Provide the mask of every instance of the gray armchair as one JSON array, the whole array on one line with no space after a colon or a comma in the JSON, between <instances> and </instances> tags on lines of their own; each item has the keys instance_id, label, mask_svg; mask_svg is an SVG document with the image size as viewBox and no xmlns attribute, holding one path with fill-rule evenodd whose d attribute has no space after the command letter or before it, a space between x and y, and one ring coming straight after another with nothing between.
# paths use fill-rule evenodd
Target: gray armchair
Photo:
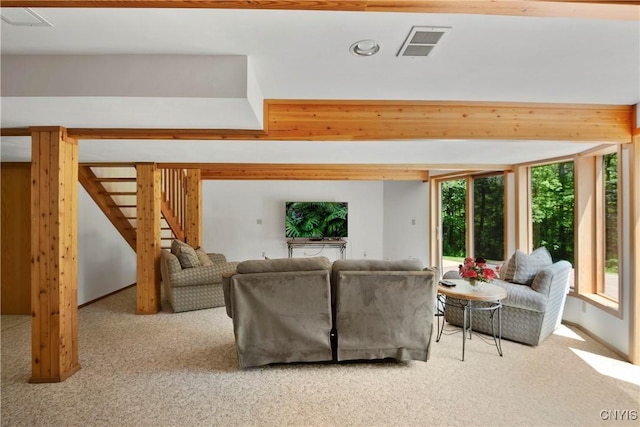
<instances>
[{"instance_id":1,"label":"gray armchair","mask_svg":"<svg viewBox=\"0 0 640 427\"><path fill-rule=\"evenodd\" d=\"M502 317L502 338L535 346L539 344L551 334L560 324L569 287L568 281L572 266L568 261L559 261L538 271L530 285L514 283L498 279L491 282L505 289L507 293L507 298L503 300ZM473 314L473 330L485 333L491 334L491 323L489 313L485 311L478 311ZM463 319L462 310L447 309L445 318L447 322L458 326L462 325ZM456 270L445 273L444 278L460 278Z\"/></svg>"},{"instance_id":2,"label":"gray armchair","mask_svg":"<svg viewBox=\"0 0 640 427\"><path fill-rule=\"evenodd\" d=\"M162 281L165 295L174 312L180 312L224 306L224 297L222 289L222 274L234 272L238 262L227 262L224 254L208 254L200 249L196 249L197 265L189 267L183 267L177 255L167 250L162 250L160 260Z\"/></svg>"}]
</instances>

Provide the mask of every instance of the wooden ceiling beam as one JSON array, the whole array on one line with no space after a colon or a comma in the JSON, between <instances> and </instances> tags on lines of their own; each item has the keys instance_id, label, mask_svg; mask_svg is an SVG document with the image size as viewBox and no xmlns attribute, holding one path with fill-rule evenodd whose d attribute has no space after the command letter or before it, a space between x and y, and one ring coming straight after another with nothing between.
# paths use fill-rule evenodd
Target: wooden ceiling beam
<instances>
[{"instance_id":1,"label":"wooden ceiling beam","mask_svg":"<svg viewBox=\"0 0 640 427\"><path fill-rule=\"evenodd\" d=\"M429 177L429 171L416 165L376 164L269 164L225 163L223 164L199 164L202 179L211 180L379 180L428 181ZM158 167L168 167L168 164L158 164ZM171 163L170 167L180 167Z\"/></svg>"},{"instance_id":2,"label":"wooden ceiling beam","mask_svg":"<svg viewBox=\"0 0 640 427\"><path fill-rule=\"evenodd\" d=\"M268 139L285 140L383 140L406 139L477 139L595 141L625 143L631 141L631 106L505 103L469 102L385 101L345 101L267 100Z\"/></svg>"},{"instance_id":3,"label":"wooden ceiling beam","mask_svg":"<svg viewBox=\"0 0 640 427\"><path fill-rule=\"evenodd\" d=\"M629 143L632 137L634 108L628 105L595 105L464 102L341 100L265 100L265 128L269 130L166 129L67 128L68 136L75 139L207 140L290 140L337 141L462 139L571 141L582 142ZM29 136L28 128L2 129L2 136Z\"/></svg>"},{"instance_id":4,"label":"wooden ceiling beam","mask_svg":"<svg viewBox=\"0 0 640 427\"><path fill-rule=\"evenodd\" d=\"M510 165L426 164L268 164L246 163L192 164L164 164L160 163L157 167L184 168L197 168L201 170L201 179L212 180L376 180L399 181L420 181L425 182L430 179L429 169L470 171L503 170L510 170Z\"/></svg>"},{"instance_id":5,"label":"wooden ceiling beam","mask_svg":"<svg viewBox=\"0 0 640 427\"><path fill-rule=\"evenodd\" d=\"M3 0L2 7L22 7L97 8L196 8L219 9L264 9L322 11L394 12L425 13L451 13L516 16L612 19L619 20L640 20L640 1L574 0L99 0Z\"/></svg>"}]
</instances>

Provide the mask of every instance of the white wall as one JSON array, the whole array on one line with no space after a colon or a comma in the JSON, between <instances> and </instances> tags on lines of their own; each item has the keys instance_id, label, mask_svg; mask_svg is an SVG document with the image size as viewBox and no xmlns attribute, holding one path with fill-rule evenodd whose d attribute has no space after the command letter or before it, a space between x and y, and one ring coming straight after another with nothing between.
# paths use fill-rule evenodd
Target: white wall
<instances>
[{"instance_id":1,"label":"white wall","mask_svg":"<svg viewBox=\"0 0 640 427\"><path fill-rule=\"evenodd\" d=\"M102 212L81 185L78 183L78 305L83 304L135 283L137 279L136 264L136 254Z\"/></svg>"},{"instance_id":2,"label":"white wall","mask_svg":"<svg viewBox=\"0 0 640 427\"><path fill-rule=\"evenodd\" d=\"M283 258L288 256L284 229L285 219L285 201L328 201L349 202L347 258L362 258L366 252L366 258L383 258L383 182L365 181L203 181L203 217L202 221L203 247L206 251L223 253L230 260L260 259L263 253L270 258ZM317 255L327 256L331 260L339 259L338 249L325 249L320 252L312 248L294 250L294 257ZM256 224L259 219L263 224Z\"/></svg>"},{"instance_id":3,"label":"white wall","mask_svg":"<svg viewBox=\"0 0 640 427\"><path fill-rule=\"evenodd\" d=\"M206 251L224 253L230 261L262 258L262 253L271 258L280 258L288 256L284 232L285 201L345 201L349 203L349 233L346 258L386 258L390 259L417 258L426 266L429 258L429 246L428 211L429 189L427 184L410 182L336 181L203 181L203 246ZM83 189L79 187L79 272L78 299L81 304L127 286L136 281L136 259L135 254ZM624 306L622 319L577 298L568 297L563 319L581 326L624 354L628 353L630 269L629 219L628 172L622 175L623 200L621 277ZM326 249L319 253L311 249L297 249L293 256L322 255L334 260L340 256L336 249ZM624 152L622 163L628 171L628 153ZM510 227L515 218L509 217Z\"/></svg>"},{"instance_id":4,"label":"white wall","mask_svg":"<svg viewBox=\"0 0 640 427\"><path fill-rule=\"evenodd\" d=\"M424 266L428 266L429 252L429 184L420 182L389 181L384 183L384 203L383 210L384 214L383 257L389 259L400 259L415 258L421 261Z\"/></svg>"}]
</instances>

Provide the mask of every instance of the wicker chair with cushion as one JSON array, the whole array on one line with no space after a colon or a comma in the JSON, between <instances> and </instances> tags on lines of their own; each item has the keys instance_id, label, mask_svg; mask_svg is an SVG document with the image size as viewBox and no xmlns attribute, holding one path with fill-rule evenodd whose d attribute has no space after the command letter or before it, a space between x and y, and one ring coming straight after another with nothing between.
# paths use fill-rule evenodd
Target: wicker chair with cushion
<instances>
[{"instance_id":1,"label":"wicker chair with cushion","mask_svg":"<svg viewBox=\"0 0 640 427\"><path fill-rule=\"evenodd\" d=\"M238 262L227 262L225 255L216 253L208 254L203 249L195 249L178 240L173 240L171 250L165 250L161 251L161 275L166 298L175 312L180 312L210 308L224 306L224 295L222 289L222 274L235 272Z\"/></svg>"}]
</instances>

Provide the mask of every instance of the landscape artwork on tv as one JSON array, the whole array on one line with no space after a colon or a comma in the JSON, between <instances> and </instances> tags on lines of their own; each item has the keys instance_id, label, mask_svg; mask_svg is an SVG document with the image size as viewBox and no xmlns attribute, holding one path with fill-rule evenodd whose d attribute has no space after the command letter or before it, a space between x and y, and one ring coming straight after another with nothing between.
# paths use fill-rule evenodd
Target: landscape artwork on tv
<instances>
[{"instance_id":1,"label":"landscape artwork on tv","mask_svg":"<svg viewBox=\"0 0 640 427\"><path fill-rule=\"evenodd\" d=\"M344 238L348 236L348 202L286 202L285 226L286 238L329 239Z\"/></svg>"}]
</instances>

